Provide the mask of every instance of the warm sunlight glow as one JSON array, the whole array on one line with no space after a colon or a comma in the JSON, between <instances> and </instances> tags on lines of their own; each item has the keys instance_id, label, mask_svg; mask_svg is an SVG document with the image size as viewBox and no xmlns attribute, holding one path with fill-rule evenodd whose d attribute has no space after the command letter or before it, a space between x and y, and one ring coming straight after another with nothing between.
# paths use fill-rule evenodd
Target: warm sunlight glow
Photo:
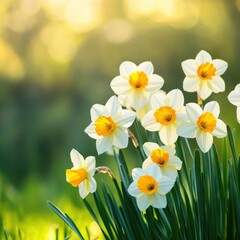
<instances>
[{"instance_id":1,"label":"warm sunlight glow","mask_svg":"<svg viewBox=\"0 0 240 240\"><path fill-rule=\"evenodd\" d=\"M76 28L82 28L78 30L83 32L84 28L87 31L98 25L100 22L100 14L101 1L99 0L70 0L67 5L66 7L65 16L67 21Z\"/></svg>"},{"instance_id":2,"label":"warm sunlight glow","mask_svg":"<svg viewBox=\"0 0 240 240\"><path fill-rule=\"evenodd\" d=\"M120 43L126 42L131 39L134 34L132 26L130 24L127 20L123 19L115 19L107 22L103 27L103 33L107 41L112 42L117 44Z\"/></svg>"},{"instance_id":3,"label":"warm sunlight glow","mask_svg":"<svg viewBox=\"0 0 240 240\"><path fill-rule=\"evenodd\" d=\"M128 14L129 18L134 19L144 17L148 17L155 22L166 22L172 25L177 28L190 28L196 25L196 24L199 19L199 14L198 7L197 3L188 1L180 0L132 0L128 1L126 0L125 4Z\"/></svg>"},{"instance_id":4,"label":"warm sunlight glow","mask_svg":"<svg viewBox=\"0 0 240 240\"><path fill-rule=\"evenodd\" d=\"M67 24L52 24L54 23L47 25L42 31L40 37L42 41L47 47L48 52L53 59L59 62L68 62L72 59L76 52L77 48L80 44L81 42L81 38L77 37L76 37Z\"/></svg>"},{"instance_id":5,"label":"warm sunlight glow","mask_svg":"<svg viewBox=\"0 0 240 240\"><path fill-rule=\"evenodd\" d=\"M6 76L12 78L10 79L15 79L15 80L20 78L24 75L24 71L22 63L20 57L11 49L11 45L10 47L7 42L6 42L0 38L0 73L1 73Z\"/></svg>"},{"instance_id":6,"label":"warm sunlight glow","mask_svg":"<svg viewBox=\"0 0 240 240\"><path fill-rule=\"evenodd\" d=\"M81 32L86 32L91 30L97 26L101 23L101 0L45 0L44 5L45 8L49 17L54 20L58 19L66 22L72 27L74 31Z\"/></svg>"},{"instance_id":7,"label":"warm sunlight glow","mask_svg":"<svg viewBox=\"0 0 240 240\"><path fill-rule=\"evenodd\" d=\"M21 9L28 15L33 15L37 13L38 13L39 9L40 11L41 5L40 1L32 0L23 0L21 4Z\"/></svg>"}]
</instances>

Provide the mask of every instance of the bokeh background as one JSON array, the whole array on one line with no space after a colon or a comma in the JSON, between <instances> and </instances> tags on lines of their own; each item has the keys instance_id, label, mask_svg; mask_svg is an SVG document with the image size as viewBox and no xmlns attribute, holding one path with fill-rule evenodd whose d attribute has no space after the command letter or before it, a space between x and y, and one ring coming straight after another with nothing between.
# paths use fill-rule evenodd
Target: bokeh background
<instances>
[{"instance_id":1,"label":"bokeh background","mask_svg":"<svg viewBox=\"0 0 240 240\"><path fill-rule=\"evenodd\" d=\"M109 85L112 79L119 74L119 66L123 60L129 60L138 64L147 60L152 61L156 73L163 77L165 81L163 89L169 91L174 88L182 89L183 73L180 65L183 60L194 58L201 49L208 51L213 57L226 60L230 64L223 77L226 84L226 92L211 96L208 100L217 100L221 105L221 118L233 128L239 129L235 114L235 108L226 100L228 94L240 80L240 0L86 0L0 0L0 194L0 227L4 227L10 239L47 239L54 239L55 230L64 226L47 207L47 200L51 200L72 216L83 228L92 221L88 214L82 209L83 205L76 189L65 182L65 169L71 167L69 152L74 147L85 156L96 155L95 141L89 138L83 131L90 122L89 110L94 103L104 104L113 93ZM111 156L103 155L98 157L98 165L106 165L114 168L114 162ZM196 100L195 94L185 93L186 102ZM130 159L135 157L129 153Z\"/></svg>"}]
</instances>

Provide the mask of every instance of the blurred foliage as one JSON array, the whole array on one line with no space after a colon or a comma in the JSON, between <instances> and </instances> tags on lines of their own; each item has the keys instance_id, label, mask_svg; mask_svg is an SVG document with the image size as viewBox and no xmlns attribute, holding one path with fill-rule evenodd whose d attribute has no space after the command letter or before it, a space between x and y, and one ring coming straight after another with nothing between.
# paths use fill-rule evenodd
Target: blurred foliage
<instances>
[{"instance_id":1,"label":"blurred foliage","mask_svg":"<svg viewBox=\"0 0 240 240\"><path fill-rule=\"evenodd\" d=\"M78 149L84 156L91 155L96 155L95 142L86 136L83 131L90 121L89 110L94 103L104 103L113 94L108 83L119 73L119 66L123 60L129 60L138 64L149 59L155 67L155 73L161 75L165 81L163 89L168 91L174 88L181 88L184 75L181 68L181 61L194 57L202 49L208 51L213 57L223 59L229 63L229 68L223 77L226 83L226 92L210 97L219 101L221 106L221 118L227 123L238 128L235 115L235 109L226 99L227 95L239 81L240 77L239 65L240 59L240 30L240 0L216 0L210 1L202 0L84 0L0 0L0 160L0 171L6 184L6 195L9 188L18 192L19 197L26 197L28 193L23 191L31 178L45 179L40 185L36 179L36 188L32 185L29 190L33 196L39 185L47 191L39 192L39 196L45 205L45 200L56 197L60 198L67 187L64 170L70 166L69 152L73 148ZM186 101L195 101L193 94L185 93ZM101 156L99 161L103 162L109 157ZM40 201L31 208L38 208ZM51 189L47 186L51 182Z\"/></svg>"}]
</instances>

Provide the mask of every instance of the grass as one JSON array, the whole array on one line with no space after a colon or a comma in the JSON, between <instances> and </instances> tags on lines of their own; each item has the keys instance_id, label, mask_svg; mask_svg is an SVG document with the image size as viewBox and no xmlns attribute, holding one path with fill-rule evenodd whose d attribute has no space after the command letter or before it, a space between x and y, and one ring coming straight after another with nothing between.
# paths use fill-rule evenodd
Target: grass
<instances>
[{"instance_id":1,"label":"grass","mask_svg":"<svg viewBox=\"0 0 240 240\"><path fill-rule=\"evenodd\" d=\"M99 185L98 192L82 201L79 196L76 188L69 187L64 178L60 179L60 184L55 180L42 180L31 176L19 190L7 183L5 178L1 177L0 182L0 239L7 240L35 240L44 239L49 240L82 239L77 235L63 221L51 212L47 203L48 199L53 202L61 209L68 214L85 239L107 239L139 239L139 235L151 239L182 239L186 238L195 239L238 239L240 235L240 178L239 139L236 133L228 128L228 137L218 141L217 147L213 147L209 153L204 154L198 151L192 151L186 140L181 138L176 145L178 155L184 163L179 175L177 182L172 191L167 195L168 205L166 209L160 210L150 208L142 214L137 209L135 200L125 191L131 179L128 159L134 155L123 155L120 150L120 155L115 155L122 183L119 178L113 182L106 183L107 176L99 175L95 176ZM140 150L137 159L141 157ZM99 224L98 228L94 220Z\"/></svg>"},{"instance_id":2,"label":"grass","mask_svg":"<svg viewBox=\"0 0 240 240\"><path fill-rule=\"evenodd\" d=\"M14 186L7 184L5 180L1 176L0 187L0 240L40 240L44 239L49 240L61 240L66 239L75 240L79 238L58 218L51 212L47 204L47 200L52 199L60 206L65 209L70 214L74 221L79 227L85 238L87 234L85 227L88 226L92 236L99 234L98 227L94 223L89 213L83 208L83 204L80 198L77 194L77 189L68 188L67 182L65 188L59 188L56 195L53 189L55 184L46 183L35 177L31 177L26 180L26 184L19 189L14 188ZM57 184L54 188L58 188ZM68 191L69 189L74 191Z\"/></svg>"},{"instance_id":3,"label":"grass","mask_svg":"<svg viewBox=\"0 0 240 240\"><path fill-rule=\"evenodd\" d=\"M187 141L183 138L179 138L176 147L177 154L183 162L183 166L179 174L177 181L173 189L167 196L168 203L166 209L155 209L151 207L144 212L140 212L136 205L136 200L128 194L127 189L132 180L128 169L127 162L122 152L116 153L115 157L121 181L114 180L113 185L103 182L97 192L93 193L95 205L89 203L88 199L84 201L86 207L94 219L98 224L106 240L107 239L127 239L131 240L148 239L203 239L240 239L240 165L239 150L236 144L236 139L235 132L232 133L228 126L228 135L217 148L213 145L209 152L203 153L198 150L192 151ZM65 221L71 228L72 223ZM54 212L59 215L60 212Z\"/></svg>"}]
</instances>

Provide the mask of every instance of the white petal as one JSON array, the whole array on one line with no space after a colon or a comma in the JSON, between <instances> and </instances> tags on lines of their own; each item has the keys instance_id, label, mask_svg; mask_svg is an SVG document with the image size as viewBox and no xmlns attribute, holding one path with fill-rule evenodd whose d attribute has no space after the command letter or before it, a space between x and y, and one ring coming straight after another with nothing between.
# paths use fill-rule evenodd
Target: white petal
<instances>
[{"instance_id":1,"label":"white petal","mask_svg":"<svg viewBox=\"0 0 240 240\"><path fill-rule=\"evenodd\" d=\"M137 71L142 71L147 75L149 75L153 73L153 64L149 61L145 61L147 62L144 62L139 65L138 64Z\"/></svg>"},{"instance_id":2,"label":"white petal","mask_svg":"<svg viewBox=\"0 0 240 240\"><path fill-rule=\"evenodd\" d=\"M156 163L154 163L150 164L147 168L144 169L147 171L148 175L152 176L154 179L158 179L162 177L161 169L160 169Z\"/></svg>"},{"instance_id":3,"label":"white petal","mask_svg":"<svg viewBox=\"0 0 240 240\"><path fill-rule=\"evenodd\" d=\"M90 186L89 191L90 192L92 193L96 191L97 187L97 185L96 181L93 177L89 177L91 178L88 178Z\"/></svg>"},{"instance_id":4,"label":"white petal","mask_svg":"<svg viewBox=\"0 0 240 240\"><path fill-rule=\"evenodd\" d=\"M240 83L236 85L234 89L236 91L240 93Z\"/></svg>"},{"instance_id":5,"label":"white petal","mask_svg":"<svg viewBox=\"0 0 240 240\"><path fill-rule=\"evenodd\" d=\"M197 127L196 123L184 123L180 125L177 130L178 135L186 138L195 138L196 136L197 131L198 127Z\"/></svg>"},{"instance_id":6,"label":"white petal","mask_svg":"<svg viewBox=\"0 0 240 240\"><path fill-rule=\"evenodd\" d=\"M122 109L122 108L119 102L117 97L116 96L112 96L107 102L105 106L106 106L107 109L110 116L112 117L118 114Z\"/></svg>"},{"instance_id":7,"label":"white petal","mask_svg":"<svg viewBox=\"0 0 240 240\"><path fill-rule=\"evenodd\" d=\"M172 124L171 124L167 126L162 126L159 132L159 135L161 140L165 145L169 145L173 144L177 141L178 135L176 129L176 127Z\"/></svg>"},{"instance_id":8,"label":"white petal","mask_svg":"<svg viewBox=\"0 0 240 240\"><path fill-rule=\"evenodd\" d=\"M220 113L220 109L219 104L215 101L210 101L212 102L208 102L204 107L204 108L203 112L206 113L204 112L209 112L213 114L215 117L215 118L219 118L218 117Z\"/></svg>"},{"instance_id":9,"label":"white petal","mask_svg":"<svg viewBox=\"0 0 240 240\"><path fill-rule=\"evenodd\" d=\"M201 99L205 100L206 99L211 95L212 91L211 86L208 80L202 80L200 84L200 89L198 90L198 94L201 98Z\"/></svg>"},{"instance_id":10,"label":"white petal","mask_svg":"<svg viewBox=\"0 0 240 240\"><path fill-rule=\"evenodd\" d=\"M152 92L155 91L159 90L162 86L163 86L164 82L163 78L158 75L154 74L153 74L149 76L148 81L148 85L145 87L146 91Z\"/></svg>"},{"instance_id":11,"label":"white petal","mask_svg":"<svg viewBox=\"0 0 240 240\"><path fill-rule=\"evenodd\" d=\"M213 64L216 69L216 74L218 75L222 75L226 70L228 66L228 63L224 61L219 59L216 59L212 61Z\"/></svg>"},{"instance_id":12,"label":"white petal","mask_svg":"<svg viewBox=\"0 0 240 240\"><path fill-rule=\"evenodd\" d=\"M94 123L92 123L83 131L86 133L92 138L95 139L100 139L103 137L101 136L96 133L96 129Z\"/></svg>"},{"instance_id":13,"label":"white petal","mask_svg":"<svg viewBox=\"0 0 240 240\"><path fill-rule=\"evenodd\" d=\"M167 177L163 176L162 175L162 179L161 177L158 181L159 190L161 193L162 194L167 194L172 188L174 184L174 181L171 179Z\"/></svg>"},{"instance_id":14,"label":"white petal","mask_svg":"<svg viewBox=\"0 0 240 240\"><path fill-rule=\"evenodd\" d=\"M197 121L199 117L202 113L202 109L201 108L198 104L194 103L188 103L185 108L187 117L189 120L189 121L193 122L197 122Z\"/></svg>"},{"instance_id":15,"label":"white petal","mask_svg":"<svg viewBox=\"0 0 240 240\"><path fill-rule=\"evenodd\" d=\"M126 79L121 76L118 76L116 77L111 81L110 86L115 94L120 95L125 95L129 93L131 89L131 87L129 83L128 79Z\"/></svg>"},{"instance_id":16,"label":"white petal","mask_svg":"<svg viewBox=\"0 0 240 240\"><path fill-rule=\"evenodd\" d=\"M149 93L143 90L141 91L136 91L134 90L133 92L132 90L128 96L128 104L136 110L140 109L141 108L145 105L146 105L147 101L148 101L150 96Z\"/></svg>"},{"instance_id":17,"label":"white petal","mask_svg":"<svg viewBox=\"0 0 240 240\"><path fill-rule=\"evenodd\" d=\"M240 107L240 92L239 92L235 90L233 90L233 92L232 90L228 96L228 100L230 101L230 103L238 107Z\"/></svg>"},{"instance_id":18,"label":"white petal","mask_svg":"<svg viewBox=\"0 0 240 240\"><path fill-rule=\"evenodd\" d=\"M159 148L166 150L170 156L170 157L174 156L176 152L175 149L175 144L171 145L164 145Z\"/></svg>"},{"instance_id":19,"label":"white petal","mask_svg":"<svg viewBox=\"0 0 240 240\"><path fill-rule=\"evenodd\" d=\"M164 105L165 105L164 101L166 97L166 93L162 91L159 91L155 93L151 96L150 101L151 106L153 110L155 110Z\"/></svg>"},{"instance_id":20,"label":"white petal","mask_svg":"<svg viewBox=\"0 0 240 240\"><path fill-rule=\"evenodd\" d=\"M171 157L168 163L169 168L170 167L174 167L178 170L180 170L182 166L182 161L176 156L172 156L174 157Z\"/></svg>"},{"instance_id":21,"label":"white petal","mask_svg":"<svg viewBox=\"0 0 240 240\"><path fill-rule=\"evenodd\" d=\"M74 168L77 168L84 167L85 163L83 156L76 150L74 149L72 149L70 153L70 157L73 164Z\"/></svg>"},{"instance_id":22,"label":"white petal","mask_svg":"<svg viewBox=\"0 0 240 240\"><path fill-rule=\"evenodd\" d=\"M95 122L96 119L100 116L104 116L108 115L108 112L105 106L100 104L94 104L91 109L90 111L91 117L91 121L94 122Z\"/></svg>"},{"instance_id":23,"label":"white petal","mask_svg":"<svg viewBox=\"0 0 240 240\"><path fill-rule=\"evenodd\" d=\"M163 106L170 106L170 104L171 106L170 99L167 94L164 100L163 98L164 104L163 102Z\"/></svg>"},{"instance_id":24,"label":"white petal","mask_svg":"<svg viewBox=\"0 0 240 240\"><path fill-rule=\"evenodd\" d=\"M140 196L137 198L137 205L140 210L140 211L144 211L145 210L149 207L151 203L149 197L146 195L144 194Z\"/></svg>"},{"instance_id":25,"label":"white petal","mask_svg":"<svg viewBox=\"0 0 240 240\"><path fill-rule=\"evenodd\" d=\"M123 62L120 66L120 75L123 77L128 79L129 77L132 73L137 71L137 67L135 63L134 65L134 63L129 61L127 61Z\"/></svg>"},{"instance_id":26,"label":"white petal","mask_svg":"<svg viewBox=\"0 0 240 240\"><path fill-rule=\"evenodd\" d=\"M127 130L119 127L116 129L115 130L113 136L113 145L117 147L123 149L121 148L126 148L128 144L128 135Z\"/></svg>"},{"instance_id":27,"label":"white petal","mask_svg":"<svg viewBox=\"0 0 240 240\"><path fill-rule=\"evenodd\" d=\"M79 193L82 199L83 199L89 194L90 184L88 180L84 180L79 186Z\"/></svg>"},{"instance_id":28,"label":"white petal","mask_svg":"<svg viewBox=\"0 0 240 240\"><path fill-rule=\"evenodd\" d=\"M178 176L177 169L175 168L171 168L167 166L165 166L161 168L163 176L165 176L169 178L174 182L176 181L177 174Z\"/></svg>"},{"instance_id":29,"label":"white petal","mask_svg":"<svg viewBox=\"0 0 240 240\"><path fill-rule=\"evenodd\" d=\"M130 127L133 123L136 117L136 113L130 110L124 110L126 109L122 110L120 115L119 115L117 119L114 119L116 124L119 126L119 125L122 126L126 128Z\"/></svg>"},{"instance_id":30,"label":"white petal","mask_svg":"<svg viewBox=\"0 0 240 240\"><path fill-rule=\"evenodd\" d=\"M236 113L237 111L236 115L237 113L237 120L239 124L240 122L240 107L237 107Z\"/></svg>"},{"instance_id":31,"label":"white petal","mask_svg":"<svg viewBox=\"0 0 240 240\"><path fill-rule=\"evenodd\" d=\"M127 99L128 95L118 95L118 99L119 103L123 106L128 106L127 101Z\"/></svg>"},{"instance_id":32,"label":"white petal","mask_svg":"<svg viewBox=\"0 0 240 240\"><path fill-rule=\"evenodd\" d=\"M218 119L217 120L216 126L215 128L213 132L212 131L213 136L215 136L219 138L222 138L226 136L227 134L227 130L226 125L222 120Z\"/></svg>"},{"instance_id":33,"label":"white petal","mask_svg":"<svg viewBox=\"0 0 240 240\"><path fill-rule=\"evenodd\" d=\"M212 60L212 59L211 55L207 52L203 50L202 50L197 54L196 59L197 63L200 65L203 63L207 62L211 62Z\"/></svg>"},{"instance_id":34,"label":"white petal","mask_svg":"<svg viewBox=\"0 0 240 240\"><path fill-rule=\"evenodd\" d=\"M210 80L209 81L209 82L211 86L213 92L215 93L224 92L225 90L225 83L223 79L219 76L215 76Z\"/></svg>"},{"instance_id":35,"label":"white petal","mask_svg":"<svg viewBox=\"0 0 240 240\"><path fill-rule=\"evenodd\" d=\"M146 169L149 165L153 163L152 159L150 158L152 157L148 157L143 163L142 166L143 169Z\"/></svg>"},{"instance_id":36,"label":"white petal","mask_svg":"<svg viewBox=\"0 0 240 240\"><path fill-rule=\"evenodd\" d=\"M186 76L190 76L192 77L197 75L197 64L195 60L194 59L191 59L183 61L181 65L184 72Z\"/></svg>"},{"instance_id":37,"label":"white petal","mask_svg":"<svg viewBox=\"0 0 240 240\"><path fill-rule=\"evenodd\" d=\"M184 97L182 92L180 92L182 91L178 89L174 89L170 91L167 95L169 97L170 101L170 105L171 105L173 109L177 110L181 108L183 106L184 102Z\"/></svg>"},{"instance_id":38,"label":"white petal","mask_svg":"<svg viewBox=\"0 0 240 240\"><path fill-rule=\"evenodd\" d=\"M134 181L137 181L139 177L143 176L141 175L146 175L147 173L144 169L140 168L134 168L132 171L132 176Z\"/></svg>"},{"instance_id":39,"label":"white petal","mask_svg":"<svg viewBox=\"0 0 240 240\"><path fill-rule=\"evenodd\" d=\"M96 162L96 160L94 156L90 156L88 157L87 157L85 161L86 161L86 167L87 173L88 171L90 175L93 176L95 172Z\"/></svg>"},{"instance_id":40,"label":"white petal","mask_svg":"<svg viewBox=\"0 0 240 240\"><path fill-rule=\"evenodd\" d=\"M145 152L147 156L151 156L153 150L158 149L160 148L158 144L153 142L147 142L143 144L143 146L144 152Z\"/></svg>"},{"instance_id":41,"label":"white petal","mask_svg":"<svg viewBox=\"0 0 240 240\"><path fill-rule=\"evenodd\" d=\"M210 133L201 131L198 131L196 137L197 142L199 147L200 147L201 151L205 153L208 152L212 145L213 141L213 137Z\"/></svg>"},{"instance_id":42,"label":"white petal","mask_svg":"<svg viewBox=\"0 0 240 240\"><path fill-rule=\"evenodd\" d=\"M151 205L155 208L165 208L167 204L166 196L164 195L158 194L160 193L155 193L152 199L152 201Z\"/></svg>"},{"instance_id":43,"label":"white petal","mask_svg":"<svg viewBox=\"0 0 240 240\"><path fill-rule=\"evenodd\" d=\"M176 120L175 122L177 128L180 124L187 122L188 120L186 113L186 111L184 105L181 109L176 112Z\"/></svg>"},{"instance_id":44,"label":"white petal","mask_svg":"<svg viewBox=\"0 0 240 240\"><path fill-rule=\"evenodd\" d=\"M198 91L198 90L200 87L200 81L198 77L194 77L190 78L191 77L185 77L184 81L183 82L183 90L189 92L194 92Z\"/></svg>"},{"instance_id":45,"label":"white petal","mask_svg":"<svg viewBox=\"0 0 240 240\"><path fill-rule=\"evenodd\" d=\"M153 114L154 114L154 111L150 110L143 118L141 122L142 126L149 131L158 131L160 129L160 125L156 120Z\"/></svg>"},{"instance_id":46,"label":"white petal","mask_svg":"<svg viewBox=\"0 0 240 240\"><path fill-rule=\"evenodd\" d=\"M137 186L137 183L135 182L133 182L129 185L128 190L129 194L134 197L136 197L140 195L141 193L141 192Z\"/></svg>"},{"instance_id":47,"label":"white petal","mask_svg":"<svg viewBox=\"0 0 240 240\"><path fill-rule=\"evenodd\" d=\"M104 137L100 139L97 139L96 144L97 151L99 155L109 150L112 146L112 142L111 139L112 141L111 137Z\"/></svg>"},{"instance_id":48,"label":"white petal","mask_svg":"<svg viewBox=\"0 0 240 240\"><path fill-rule=\"evenodd\" d=\"M137 110L136 114L137 112L137 116L136 116L139 121L141 121L144 115L151 110L151 107L149 101L148 101L146 105L140 109L138 110Z\"/></svg>"}]
</instances>

